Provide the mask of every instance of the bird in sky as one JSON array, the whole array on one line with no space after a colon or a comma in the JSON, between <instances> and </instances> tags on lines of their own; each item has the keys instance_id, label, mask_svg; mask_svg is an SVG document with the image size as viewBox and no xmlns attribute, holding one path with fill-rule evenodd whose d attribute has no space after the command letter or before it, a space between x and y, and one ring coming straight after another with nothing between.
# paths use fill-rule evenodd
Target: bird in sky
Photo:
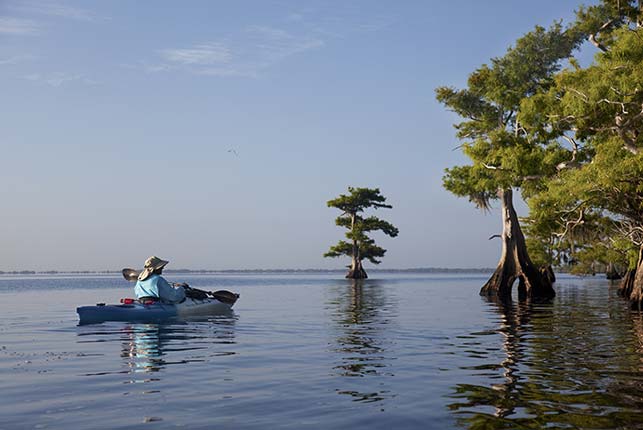
<instances>
[{"instance_id":1,"label":"bird in sky","mask_svg":"<svg viewBox=\"0 0 643 430\"><path fill-rule=\"evenodd\" d=\"M236 150L231 148L230 150L229 148L227 152L230 153L231 153L238 157L239 156Z\"/></svg>"}]
</instances>

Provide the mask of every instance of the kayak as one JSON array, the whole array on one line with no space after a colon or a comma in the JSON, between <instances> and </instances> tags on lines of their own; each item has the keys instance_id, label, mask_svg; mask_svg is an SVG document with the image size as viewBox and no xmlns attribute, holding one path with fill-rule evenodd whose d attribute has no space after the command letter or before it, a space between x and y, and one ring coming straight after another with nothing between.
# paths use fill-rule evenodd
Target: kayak
<instances>
[{"instance_id":1,"label":"kayak","mask_svg":"<svg viewBox=\"0 0 643 430\"><path fill-rule=\"evenodd\" d=\"M99 303L94 306L85 306L77 307L77 311L81 324L98 323L108 321L155 321L194 316L214 315L229 312L236 301L228 300L221 301L211 297L201 299L187 298L182 303L172 304L157 302L142 302L132 299L123 299L121 304L109 304Z\"/></svg>"}]
</instances>

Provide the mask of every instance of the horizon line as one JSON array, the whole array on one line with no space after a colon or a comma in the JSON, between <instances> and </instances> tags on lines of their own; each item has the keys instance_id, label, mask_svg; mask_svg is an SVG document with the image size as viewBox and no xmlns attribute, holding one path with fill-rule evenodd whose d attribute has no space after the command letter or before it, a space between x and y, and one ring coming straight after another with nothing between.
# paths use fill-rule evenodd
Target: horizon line
<instances>
[{"instance_id":1,"label":"horizon line","mask_svg":"<svg viewBox=\"0 0 643 430\"><path fill-rule=\"evenodd\" d=\"M170 269L164 270L164 273L232 273L255 272L343 272L347 270L346 268L335 268L331 269L315 268L270 268L248 269L195 269L181 268L179 269ZM418 267L414 268L372 268L368 271L375 272L448 272L452 271L467 272L481 272L494 271L496 268L486 267L471 267L467 268L463 267L452 268L442 267ZM62 270L54 269L44 270L22 269L20 270L0 270L0 274L103 274L120 274L121 270L114 269L94 270Z\"/></svg>"}]
</instances>

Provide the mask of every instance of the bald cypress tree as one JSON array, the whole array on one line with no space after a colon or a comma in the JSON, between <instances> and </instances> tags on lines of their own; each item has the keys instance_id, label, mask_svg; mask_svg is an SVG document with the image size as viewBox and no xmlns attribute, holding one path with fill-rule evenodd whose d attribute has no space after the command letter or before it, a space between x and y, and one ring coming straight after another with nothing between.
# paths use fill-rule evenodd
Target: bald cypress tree
<instances>
[{"instance_id":1,"label":"bald cypress tree","mask_svg":"<svg viewBox=\"0 0 643 430\"><path fill-rule=\"evenodd\" d=\"M529 135L518 120L522 101L552 86L552 76L560 67L561 61L569 57L580 41L580 32L563 28L559 22L548 28L537 27L519 39L503 57L492 59L490 65L484 64L469 76L467 89L436 88L437 99L463 119L455 125L463 153L471 159L471 164L447 169L443 179L445 188L458 196L467 197L480 208L489 209L492 200L500 199L502 223L502 252L496 271L481 290L481 295L510 297L514 280L519 279L519 292L523 297L546 298L555 296L550 276L545 276L531 261L513 203L513 189L522 189L524 197L537 189L542 178L555 174L563 152L546 138Z\"/></svg>"},{"instance_id":2,"label":"bald cypress tree","mask_svg":"<svg viewBox=\"0 0 643 430\"><path fill-rule=\"evenodd\" d=\"M396 237L400 231L388 222L373 216L364 217L363 212L368 209L392 208L392 205L385 204L386 198L380 194L380 189L358 188L348 187L349 194L340 196L327 202L328 207L333 207L342 211L341 215L336 218L336 225L348 229L346 235L347 241L340 241L335 245L331 247L324 257L334 257L347 256L351 257L351 265L345 278L364 279L368 277L362 263L365 259L374 264L380 264L379 258L385 256L386 250L376 245L374 240L367 235L372 232L379 231L391 237Z\"/></svg>"}]
</instances>

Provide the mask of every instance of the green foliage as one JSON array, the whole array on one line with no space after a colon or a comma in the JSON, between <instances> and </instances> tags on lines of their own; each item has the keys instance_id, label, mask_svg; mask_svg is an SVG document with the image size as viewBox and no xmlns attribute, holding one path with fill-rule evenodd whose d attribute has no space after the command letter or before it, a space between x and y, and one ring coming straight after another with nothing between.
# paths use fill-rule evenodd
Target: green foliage
<instances>
[{"instance_id":1,"label":"green foliage","mask_svg":"<svg viewBox=\"0 0 643 430\"><path fill-rule=\"evenodd\" d=\"M349 187L348 190L350 194L346 195L341 194L338 198L331 200L327 202L328 207L335 207L347 213L357 213L362 212L366 209L371 207L376 208L392 208L392 206L385 204L386 198L380 194L380 190L377 188L373 189L365 188L359 188Z\"/></svg>"},{"instance_id":2,"label":"green foliage","mask_svg":"<svg viewBox=\"0 0 643 430\"><path fill-rule=\"evenodd\" d=\"M548 93L541 94L523 104L523 122L532 126L541 134L546 128L558 135L573 130L577 140L588 140L603 139L616 135L623 140L623 145L639 146L642 142L638 132L643 124L643 118L640 114L643 100L643 90L640 85L643 79L643 70L640 66L643 59L643 31L623 27L611 33L616 38L609 52L597 54L597 61L588 68L582 69L565 70L556 76L555 84Z\"/></svg>"},{"instance_id":3,"label":"green foliage","mask_svg":"<svg viewBox=\"0 0 643 430\"><path fill-rule=\"evenodd\" d=\"M533 262L539 265L568 266L572 273L592 273L612 263L624 270L630 265L630 257L638 252L630 241L625 239L621 233L624 226L609 212L578 202L565 188L566 183L562 181L552 181L551 187L529 201L531 215L525 221L525 231L528 235L527 244Z\"/></svg>"},{"instance_id":4,"label":"green foliage","mask_svg":"<svg viewBox=\"0 0 643 430\"><path fill-rule=\"evenodd\" d=\"M360 261L366 259L374 264L379 264L386 250L376 245L373 239L366 234L379 231L391 237L396 237L399 231L395 226L388 222L374 216L363 217L361 213L370 208L393 208L386 204L386 198L380 194L380 189L358 188L348 187L349 194L340 196L327 202L328 206L340 209L343 213L335 219L336 225L348 229L345 236L349 241L340 241L335 245L331 247L324 257L333 257L348 256Z\"/></svg>"},{"instance_id":5,"label":"green foliage","mask_svg":"<svg viewBox=\"0 0 643 430\"><path fill-rule=\"evenodd\" d=\"M608 49L617 37L613 33L613 29L617 29L624 26L628 27L635 26L640 20L641 11L639 9L638 0L603 0L598 4L587 7L582 5L577 12L577 17L574 31L584 35L594 35L599 34L601 44Z\"/></svg>"},{"instance_id":6,"label":"green foliage","mask_svg":"<svg viewBox=\"0 0 643 430\"><path fill-rule=\"evenodd\" d=\"M328 252L324 254L324 257L338 257L346 255L352 255L352 245L345 241L339 241L337 245L332 246Z\"/></svg>"},{"instance_id":7,"label":"green foliage","mask_svg":"<svg viewBox=\"0 0 643 430\"><path fill-rule=\"evenodd\" d=\"M459 196L466 196L479 207L488 208L489 200L496 198L496 190L519 187L534 193L538 188L538 178L556 173L555 167L569 151L561 150L560 146L545 135L528 134L517 118L524 98L547 91L554 82L553 74L560 69L562 60L570 57L572 51L581 42L581 34L578 30L564 29L560 23L555 23L548 29L538 27L518 40L503 57L491 59L491 65L483 65L469 76L468 88L460 90L449 87L436 88L436 99L463 119L455 125L458 139L463 140L462 150L472 161L471 166L459 166L447 169L442 182L446 189Z\"/></svg>"},{"instance_id":8,"label":"green foliage","mask_svg":"<svg viewBox=\"0 0 643 430\"><path fill-rule=\"evenodd\" d=\"M582 33L593 34L600 49L591 65L581 69L577 64L556 74L550 88L522 101L519 119L532 138L555 140L565 139L576 144L573 162L548 179L537 191L539 195L529 201L531 246L536 249L549 241L552 245L548 251L550 256L558 253L572 263L575 271L588 271L597 263L635 267L638 248L643 242L643 138L640 132L643 127L643 29L633 26L641 19L640 12L634 2L604 0L601 4L580 10L575 28Z\"/></svg>"}]
</instances>

